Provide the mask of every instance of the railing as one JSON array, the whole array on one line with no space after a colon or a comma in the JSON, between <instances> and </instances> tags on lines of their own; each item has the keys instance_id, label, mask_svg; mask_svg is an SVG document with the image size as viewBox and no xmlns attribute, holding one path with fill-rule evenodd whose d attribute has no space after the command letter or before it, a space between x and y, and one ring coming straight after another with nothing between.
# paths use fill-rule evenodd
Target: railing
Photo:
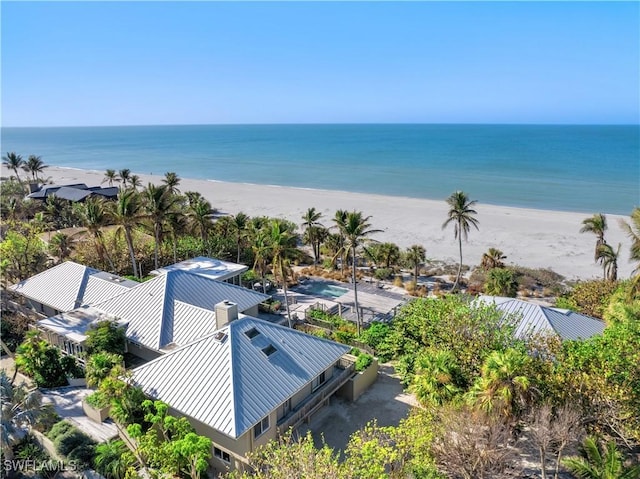
<instances>
[{"instance_id":1,"label":"railing","mask_svg":"<svg viewBox=\"0 0 640 479\"><path fill-rule=\"evenodd\" d=\"M326 400L330 397L351 378L355 371L355 363L351 359L343 357L339 361L337 365L338 369L343 369L337 376L335 375L317 390L304 402L286 416L281 419L277 426L278 434L285 432L291 428L295 429L307 418L321 408Z\"/></svg>"}]
</instances>

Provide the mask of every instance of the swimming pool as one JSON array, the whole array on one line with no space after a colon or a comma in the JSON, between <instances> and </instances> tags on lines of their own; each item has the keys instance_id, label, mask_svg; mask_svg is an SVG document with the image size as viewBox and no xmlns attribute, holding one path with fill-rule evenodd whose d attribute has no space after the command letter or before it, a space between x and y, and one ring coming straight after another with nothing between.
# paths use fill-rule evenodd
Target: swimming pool
<instances>
[{"instance_id":1,"label":"swimming pool","mask_svg":"<svg viewBox=\"0 0 640 479\"><path fill-rule=\"evenodd\" d=\"M333 298L337 298L343 295L348 292L347 288L340 287L329 283L319 282L309 282L300 288L302 292L316 295L329 297Z\"/></svg>"}]
</instances>

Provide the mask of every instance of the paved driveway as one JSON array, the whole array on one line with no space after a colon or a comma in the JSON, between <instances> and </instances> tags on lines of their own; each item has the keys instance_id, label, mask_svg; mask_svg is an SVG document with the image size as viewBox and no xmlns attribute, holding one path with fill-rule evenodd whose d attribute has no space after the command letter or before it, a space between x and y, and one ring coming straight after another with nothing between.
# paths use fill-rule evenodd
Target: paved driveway
<instances>
[{"instance_id":1,"label":"paved driveway","mask_svg":"<svg viewBox=\"0 0 640 479\"><path fill-rule=\"evenodd\" d=\"M321 446L321 436L325 441L332 449L343 451L348 443L350 435L357 430L362 428L369 422L376 418L379 426L394 426L399 424L400 420L406 417L411 408L418 404L414 396L404 392L399 379L390 365L381 364L377 380L355 403L335 396L331 400L330 405L323 408L313 416L309 424L301 426L298 430L299 434L304 435L309 429L317 446Z\"/></svg>"}]
</instances>

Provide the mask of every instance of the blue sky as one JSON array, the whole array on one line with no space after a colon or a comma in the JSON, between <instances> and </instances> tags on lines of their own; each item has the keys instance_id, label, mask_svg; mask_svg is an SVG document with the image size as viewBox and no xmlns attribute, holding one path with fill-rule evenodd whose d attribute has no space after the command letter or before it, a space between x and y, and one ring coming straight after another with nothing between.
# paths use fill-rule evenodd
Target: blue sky
<instances>
[{"instance_id":1,"label":"blue sky","mask_svg":"<svg viewBox=\"0 0 640 479\"><path fill-rule=\"evenodd\" d=\"M157 124L272 123L640 123L640 5L636 2L388 2L384 3L362 2L181 2L1 2L2 126L67 126Z\"/></svg>"}]
</instances>

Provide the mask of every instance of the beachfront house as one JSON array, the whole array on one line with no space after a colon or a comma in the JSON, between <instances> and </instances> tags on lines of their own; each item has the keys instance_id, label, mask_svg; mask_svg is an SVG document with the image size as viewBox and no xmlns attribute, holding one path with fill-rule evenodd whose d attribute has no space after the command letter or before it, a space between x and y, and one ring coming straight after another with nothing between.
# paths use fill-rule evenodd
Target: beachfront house
<instances>
[{"instance_id":1,"label":"beachfront house","mask_svg":"<svg viewBox=\"0 0 640 479\"><path fill-rule=\"evenodd\" d=\"M215 308L218 327L215 331L170 352L133 370L133 380L149 397L161 400L170 405L172 414L186 417L199 434L209 437L213 443L213 465L219 471L245 468L247 454L287 431L291 427L295 428L329 401L330 397L354 375L354 362L346 354L350 350L348 346L319 338L282 326L251 317L238 314L237 305L224 301Z\"/></svg>"},{"instance_id":2,"label":"beachfront house","mask_svg":"<svg viewBox=\"0 0 640 479\"><path fill-rule=\"evenodd\" d=\"M95 197L107 199L115 199L119 192L119 187L106 187L96 186L90 187L83 183L60 185L44 185L36 187L30 183L30 194L26 195L28 199L40 200L44 201L50 196L54 196L57 198L73 202L82 202L91 197Z\"/></svg>"},{"instance_id":3,"label":"beachfront house","mask_svg":"<svg viewBox=\"0 0 640 479\"><path fill-rule=\"evenodd\" d=\"M266 300L269 296L224 281L239 276L243 266L234 267L232 263L224 263L227 275L217 275L224 278L221 282L209 274L195 274L179 268L163 271L151 280L141 283L124 279L72 262L66 262L12 286L14 292L23 296L32 309L43 317L35 324L50 343L58 346L65 352L81 358L87 330L102 321L112 320L126 328L128 352L145 360L153 359L167 351L206 335L216 329L214 305L227 300L238 305L239 311L251 315L258 315L258 305Z\"/></svg>"},{"instance_id":4,"label":"beachfront house","mask_svg":"<svg viewBox=\"0 0 640 479\"><path fill-rule=\"evenodd\" d=\"M9 290L23 297L28 308L42 316L48 317L72 310L81 306L98 303L115 296L139 284L138 282L127 279L70 261L66 261L16 284L9 286Z\"/></svg>"},{"instance_id":5,"label":"beachfront house","mask_svg":"<svg viewBox=\"0 0 640 479\"><path fill-rule=\"evenodd\" d=\"M497 309L516 318L518 322L515 335L521 339L530 335L547 334L555 335L564 340L570 340L587 339L604 331L605 325L603 321L574 311L546 306L514 298L481 295L475 300L482 303L495 305Z\"/></svg>"}]
</instances>

